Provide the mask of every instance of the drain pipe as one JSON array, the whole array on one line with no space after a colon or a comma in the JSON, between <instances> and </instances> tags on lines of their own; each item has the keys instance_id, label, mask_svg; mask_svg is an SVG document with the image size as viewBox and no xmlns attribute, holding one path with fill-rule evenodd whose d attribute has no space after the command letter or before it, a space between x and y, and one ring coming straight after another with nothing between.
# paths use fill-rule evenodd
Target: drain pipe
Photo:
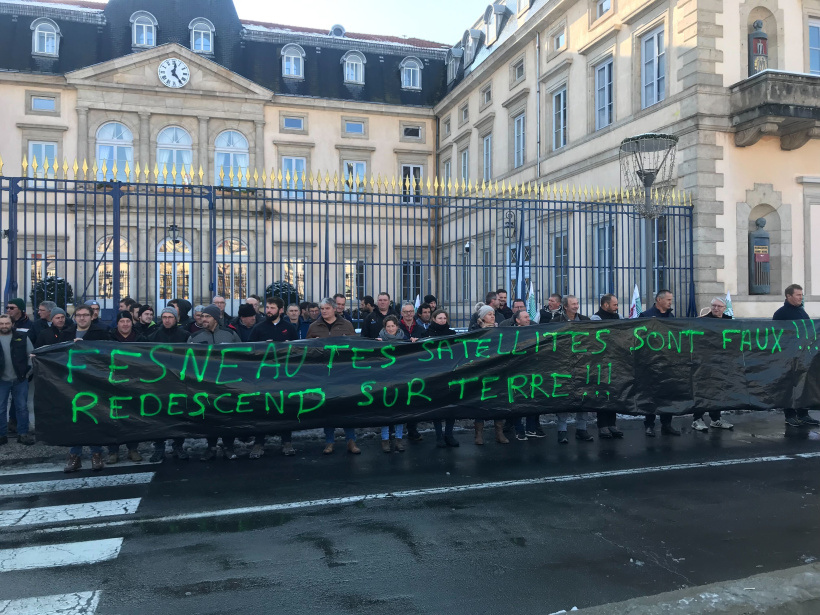
<instances>
[{"instance_id":1,"label":"drain pipe","mask_svg":"<svg viewBox=\"0 0 820 615\"><path fill-rule=\"evenodd\" d=\"M541 177L540 159L542 130L541 129L541 94L540 87L541 57L540 31L536 31L536 53L535 57L536 65L536 127L537 131L536 140L537 147L536 158L536 179Z\"/></svg>"}]
</instances>

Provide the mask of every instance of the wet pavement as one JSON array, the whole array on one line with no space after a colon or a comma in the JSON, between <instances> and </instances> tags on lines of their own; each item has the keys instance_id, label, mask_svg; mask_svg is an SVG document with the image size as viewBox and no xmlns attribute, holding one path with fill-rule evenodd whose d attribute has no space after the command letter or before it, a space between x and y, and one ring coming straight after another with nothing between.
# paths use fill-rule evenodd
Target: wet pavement
<instances>
[{"instance_id":1,"label":"wet pavement","mask_svg":"<svg viewBox=\"0 0 820 615\"><path fill-rule=\"evenodd\" d=\"M19 601L38 596L79 596L75 613L383 613L553 613L799 566L820 559L820 435L816 430L784 428L781 413L756 413L725 417L736 424L734 431L691 432L691 419L675 419L684 435L646 438L640 421L623 421L624 440L581 442L557 445L553 425L545 439L496 444L488 427L483 448L473 445L471 432L458 433L459 449L437 449L429 432L423 442L407 444L407 453L384 454L377 439L363 440L361 456L348 455L340 440L333 455L323 457L321 442L297 442L298 455L286 459L273 439L261 460L174 461L107 468L100 476L86 468L72 476L54 472L0 474L0 614L5 600Z\"/></svg>"}]
</instances>

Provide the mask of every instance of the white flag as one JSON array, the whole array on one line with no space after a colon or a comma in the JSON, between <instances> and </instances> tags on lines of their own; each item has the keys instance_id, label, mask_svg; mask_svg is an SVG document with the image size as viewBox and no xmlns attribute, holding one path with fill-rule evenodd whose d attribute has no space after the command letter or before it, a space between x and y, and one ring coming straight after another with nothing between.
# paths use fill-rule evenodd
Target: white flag
<instances>
[{"instance_id":1,"label":"white flag","mask_svg":"<svg viewBox=\"0 0 820 615\"><path fill-rule=\"evenodd\" d=\"M726 308L724 314L732 317L734 316L733 311L732 303L730 293L731 292L727 291L725 302Z\"/></svg>"},{"instance_id":2,"label":"white flag","mask_svg":"<svg viewBox=\"0 0 820 615\"><path fill-rule=\"evenodd\" d=\"M415 302L415 308L417 311L421 304L421 300L420 295L417 294L417 296Z\"/></svg>"},{"instance_id":3,"label":"white flag","mask_svg":"<svg viewBox=\"0 0 820 615\"><path fill-rule=\"evenodd\" d=\"M629 318L638 318L643 310L641 303L640 294L637 283L634 288L633 295L630 307L629 314Z\"/></svg>"},{"instance_id":4,"label":"white flag","mask_svg":"<svg viewBox=\"0 0 820 615\"><path fill-rule=\"evenodd\" d=\"M527 310L529 315L532 322L536 324L540 322L540 312L538 308L535 295L532 281L531 280L528 292L527 301Z\"/></svg>"}]
</instances>

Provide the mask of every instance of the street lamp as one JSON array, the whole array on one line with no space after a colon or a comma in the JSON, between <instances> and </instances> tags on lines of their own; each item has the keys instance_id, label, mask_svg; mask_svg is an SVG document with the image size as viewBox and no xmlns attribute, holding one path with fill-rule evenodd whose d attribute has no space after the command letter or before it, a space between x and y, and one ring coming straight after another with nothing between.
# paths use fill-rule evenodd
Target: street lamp
<instances>
[{"instance_id":1,"label":"street lamp","mask_svg":"<svg viewBox=\"0 0 820 615\"><path fill-rule=\"evenodd\" d=\"M515 228L516 219L516 215L514 211L506 211L504 214L504 224L503 222L504 237L507 239L513 239L516 233Z\"/></svg>"},{"instance_id":2,"label":"street lamp","mask_svg":"<svg viewBox=\"0 0 820 615\"><path fill-rule=\"evenodd\" d=\"M655 222L663 213L667 207L678 137L664 134L644 134L622 140L620 147L620 163L622 182L626 189L625 201L631 203L639 214L645 218L644 241L646 254L645 268L647 307L654 301L654 257L655 247L654 230ZM657 181L657 186L653 194L653 187Z\"/></svg>"},{"instance_id":3,"label":"street lamp","mask_svg":"<svg viewBox=\"0 0 820 615\"><path fill-rule=\"evenodd\" d=\"M168 228L168 234L172 241L175 245L181 243L180 236L180 228L175 224L171 224Z\"/></svg>"}]
</instances>

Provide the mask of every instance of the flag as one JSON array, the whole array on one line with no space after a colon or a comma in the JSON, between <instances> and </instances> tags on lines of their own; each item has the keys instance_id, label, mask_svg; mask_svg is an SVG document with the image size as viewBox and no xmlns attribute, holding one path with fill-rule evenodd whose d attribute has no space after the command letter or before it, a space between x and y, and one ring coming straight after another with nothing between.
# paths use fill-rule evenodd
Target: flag
<instances>
[{"instance_id":1,"label":"flag","mask_svg":"<svg viewBox=\"0 0 820 615\"><path fill-rule=\"evenodd\" d=\"M419 294L418 293L415 302L415 309L418 310L421 304L421 299Z\"/></svg>"},{"instance_id":2,"label":"flag","mask_svg":"<svg viewBox=\"0 0 820 615\"><path fill-rule=\"evenodd\" d=\"M732 317L734 316L730 292L728 290L725 298L725 302L726 308L724 314Z\"/></svg>"},{"instance_id":3,"label":"flag","mask_svg":"<svg viewBox=\"0 0 820 615\"><path fill-rule=\"evenodd\" d=\"M638 318L643 310L641 305L640 292L636 283L634 290L629 312L629 318Z\"/></svg>"},{"instance_id":4,"label":"flag","mask_svg":"<svg viewBox=\"0 0 820 615\"><path fill-rule=\"evenodd\" d=\"M538 308L535 295L532 280L530 284L527 297L527 311L533 323L540 323L540 312Z\"/></svg>"}]
</instances>

